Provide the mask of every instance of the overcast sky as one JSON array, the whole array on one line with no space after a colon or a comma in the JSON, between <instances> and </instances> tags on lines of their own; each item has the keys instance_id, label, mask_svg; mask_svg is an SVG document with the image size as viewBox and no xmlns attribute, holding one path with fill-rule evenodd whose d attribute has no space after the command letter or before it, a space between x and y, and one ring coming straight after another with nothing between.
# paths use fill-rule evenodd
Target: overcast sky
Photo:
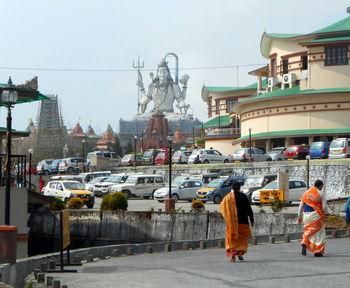
<instances>
[{"instance_id":1,"label":"overcast sky","mask_svg":"<svg viewBox=\"0 0 350 288\"><path fill-rule=\"evenodd\" d=\"M331 24L348 16L346 8L350 2L343 0L295 0L291 1L269 0L157 0L78 0L8 1L2 0L0 12L1 41L0 50L0 82L6 82L10 74L15 84L20 84L36 75L39 80L39 91L45 94L58 94L65 123L70 128L79 121L84 129L91 123L96 132L103 132L109 122L115 130L119 124L119 119L131 119L137 110L137 90L136 83L137 75L135 71L115 72L76 72L35 70L34 68L48 69L125 70L132 69L132 61L137 60L138 54L145 65L145 69L156 69L158 64L167 52L174 52L179 56L180 75L189 74L187 103L191 104L195 117L205 121L207 117L207 106L201 99L201 90L203 83L207 86L237 86L236 68L186 70L186 68L193 68L255 64L263 64L267 62L260 54L259 45L263 31L273 33L307 33ZM18 105L13 109L13 128L21 130L27 128L28 118L37 119L38 102ZM239 86L248 85L256 80L246 73L260 66L239 67ZM1 108L0 126L6 126L6 116L5 109ZM145 87L150 83L149 72L143 71ZM17 70L8 68L31 68L34 70ZM173 62L169 60L169 65L173 67Z\"/></svg>"}]
</instances>

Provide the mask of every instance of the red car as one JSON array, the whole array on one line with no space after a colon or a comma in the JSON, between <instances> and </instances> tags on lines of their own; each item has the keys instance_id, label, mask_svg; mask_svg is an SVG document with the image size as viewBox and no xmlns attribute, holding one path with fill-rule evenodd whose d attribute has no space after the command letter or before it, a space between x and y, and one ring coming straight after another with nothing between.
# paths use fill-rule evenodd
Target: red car
<instances>
[{"instance_id":1,"label":"red car","mask_svg":"<svg viewBox=\"0 0 350 288\"><path fill-rule=\"evenodd\" d=\"M298 159L298 160L302 159L306 159L306 156L309 155L309 145L289 145L284 152L284 153L288 160L294 159Z\"/></svg>"},{"instance_id":2,"label":"red car","mask_svg":"<svg viewBox=\"0 0 350 288\"><path fill-rule=\"evenodd\" d=\"M155 164L158 165L167 165L169 162L169 152L167 151L162 151L158 153L155 159Z\"/></svg>"}]
</instances>

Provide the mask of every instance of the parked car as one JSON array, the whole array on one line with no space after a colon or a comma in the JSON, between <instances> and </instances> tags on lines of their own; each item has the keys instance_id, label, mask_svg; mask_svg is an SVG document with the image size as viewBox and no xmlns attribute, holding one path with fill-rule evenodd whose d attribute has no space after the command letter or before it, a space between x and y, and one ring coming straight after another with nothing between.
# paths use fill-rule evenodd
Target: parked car
<instances>
[{"instance_id":1,"label":"parked car","mask_svg":"<svg viewBox=\"0 0 350 288\"><path fill-rule=\"evenodd\" d=\"M93 179L89 182L85 184L85 189L89 191L93 192L94 185L97 183L103 182L104 180L108 178L109 177L103 176L99 176L101 177L97 177Z\"/></svg>"},{"instance_id":2,"label":"parked car","mask_svg":"<svg viewBox=\"0 0 350 288\"><path fill-rule=\"evenodd\" d=\"M40 161L37 165L37 174L40 175L47 175L51 174L51 169L50 165L52 164L53 160L54 159L47 159Z\"/></svg>"},{"instance_id":3,"label":"parked car","mask_svg":"<svg viewBox=\"0 0 350 288\"><path fill-rule=\"evenodd\" d=\"M135 159L135 154L126 154L121 160L121 166L137 166L142 164L142 155L140 154L136 154L136 162Z\"/></svg>"},{"instance_id":4,"label":"parked car","mask_svg":"<svg viewBox=\"0 0 350 288\"><path fill-rule=\"evenodd\" d=\"M119 173L121 174L111 174L108 178L103 180L103 181L95 183L93 187L93 191L96 197L97 196L102 196L109 193L110 192L112 193L116 191L111 190L112 186L116 184L124 183L127 180L128 176L128 175L124 173Z\"/></svg>"},{"instance_id":5,"label":"parked car","mask_svg":"<svg viewBox=\"0 0 350 288\"><path fill-rule=\"evenodd\" d=\"M189 158L188 162L189 164L210 163L229 163L231 159L227 156L222 154L218 151L214 149L197 149L192 152L192 153Z\"/></svg>"},{"instance_id":6,"label":"parked car","mask_svg":"<svg viewBox=\"0 0 350 288\"><path fill-rule=\"evenodd\" d=\"M239 148L235 150L231 156L231 161L238 162L247 162L251 157L251 161L255 162L266 161L270 161L273 159L272 158L269 154L265 154L261 149L257 148Z\"/></svg>"},{"instance_id":7,"label":"parked car","mask_svg":"<svg viewBox=\"0 0 350 288\"><path fill-rule=\"evenodd\" d=\"M194 199L196 198L197 194L196 194L198 189L200 189L203 185L201 181L197 179L187 179L185 180L173 181L171 187L172 185L171 194L171 198L175 199L175 203L176 202L180 200L187 200L190 202ZM153 195L154 199L158 200L158 202L163 202L165 198L169 198L169 187L163 187L161 188L156 190Z\"/></svg>"},{"instance_id":8,"label":"parked car","mask_svg":"<svg viewBox=\"0 0 350 288\"><path fill-rule=\"evenodd\" d=\"M59 165L59 173L66 173L71 174L78 173L81 171L83 171L83 166L84 162L83 158L77 157L71 157L73 158L68 158L62 159L62 160Z\"/></svg>"},{"instance_id":9,"label":"parked car","mask_svg":"<svg viewBox=\"0 0 350 288\"><path fill-rule=\"evenodd\" d=\"M285 156L289 159L288 160L298 159L296 160L306 159L306 156L309 155L309 146L307 145L289 145L284 152Z\"/></svg>"},{"instance_id":10,"label":"parked car","mask_svg":"<svg viewBox=\"0 0 350 288\"><path fill-rule=\"evenodd\" d=\"M346 138L339 138L337 139L332 141L330 145L329 154L329 159L348 158L350 157L350 139Z\"/></svg>"},{"instance_id":11,"label":"parked car","mask_svg":"<svg viewBox=\"0 0 350 288\"><path fill-rule=\"evenodd\" d=\"M142 162L143 160L143 164L150 165L154 165L155 163L155 159L158 153L162 151L161 149L151 149L144 152Z\"/></svg>"},{"instance_id":12,"label":"parked car","mask_svg":"<svg viewBox=\"0 0 350 288\"><path fill-rule=\"evenodd\" d=\"M88 172L80 173L80 174L76 176L81 178L81 183L86 184L90 182L92 180L97 177L109 177L111 175L111 171L96 171L92 172Z\"/></svg>"},{"instance_id":13,"label":"parked car","mask_svg":"<svg viewBox=\"0 0 350 288\"><path fill-rule=\"evenodd\" d=\"M309 150L309 154L311 159L327 159L329 154L329 149L330 143L328 142L313 142L310 147Z\"/></svg>"},{"instance_id":14,"label":"parked car","mask_svg":"<svg viewBox=\"0 0 350 288\"><path fill-rule=\"evenodd\" d=\"M280 161L287 160L287 158L284 153L284 152L286 149L286 147L278 147L274 148L270 151L265 154L269 155L271 157L272 161Z\"/></svg>"},{"instance_id":15,"label":"parked car","mask_svg":"<svg viewBox=\"0 0 350 288\"><path fill-rule=\"evenodd\" d=\"M289 180L289 202L296 201L300 201L300 199L307 189L307 186L305 182L301 180ZM263 190L274 190L278 189L278 185L277 180L276 180L269 183L262 188L257 190L252 193L252 204L259 204L260 202L260 191Z\"/></svg>"},{"instance_id":16,"label":"parked car","mask_svg":"<svg viewBox=\"0 0 350 288\"><path fill-rule=\"evenodd\" d=\"M188 160L190 156L192 153L192 151L186 150L187 151L179 150L173 154L172 161L172 163L182 164L184 163L188 163Z\"/></svg>"},{"instance_id":17,"label":"parked car","mask_svg":"<svg viewBox=\"0 0 350 288\"><path fill-rule=\"evenodd\" d=\"M43 190L43 194L47 196L59 197L66 202L73 197L77 197L81 199L88 208L93 208L95 200L92 192L86 190L83 184L77 181L70 181L51 181L45 186Z\"/></svg>"},{"instance_id":18,"label":"parked car","mask_svg":"<svg viewBox=\"0 0 350 288\"><path fill-rule=\"evenodd\" d=\"M51 174L55 174L59 172L59 164L61 163L62 159L56 159L54 160L53 160L50 166Z\"/></svg>"},{"instance_id":19,"label":"parked car","mask_svg":"<svg viewBox=\"0 0 350 288\"><path fill-rule=\"evenodd\" d=\"M120 165L121 159L121 158L116 152L106 151L92 151L94 152L89 152L86 157L86 163L93 163L93 159L96 158L100 158L109 160L115 164L114 166L116 166Z\"/></svg>"},{"instance_id":20,"label":"parked car","mask_svg":"<svg viewBox=\"0 0 350 288\"><path fill-rule=\"evenodd\" d=\"M228 193L231 191L233 181L237 181L241 183L241 185L243 185L245 180L246 179L242 177L240 178L236 178L229 177L225 178L220 178L212 180L205 188L202 188L197 191L197 195L196 199L201 201L203 202L212 201L216 204L219 204L226 195Z\"/></svg>"},{"instance_id":21,"label":"parked car","mask_svg":"<svg viewBox=\"0 0 350 288\"><path fill-rule=\"evenodd\" d=\"M169 162L169 151L162 151L158 153L155 159L155 165L167 165Z\"/></svg>"},{"instance_id":22,"label":"parked car","mask_svg":"<svg viewBox=\"0 0 350 288\"><path fill-rule=\"evenodd\" d=\"M269 183L277 179L277 174L268 174L266 175L252 175L247 177L244 184L241 188L241 191L246 194L249 200L250 202L251 200L252 194L254 191L259 189L263 187Z\"/></svg>"},{"instance_id":23,"label":"parked car","mask_svg":"<svg viewBox=\"0 0 350 288\"><path fill-rule=\"evenodd\" d=\"M130 175L124 184L118 184L113 186L115 191L124 193L128 197L134 196L135 197L141 197L148 198L153 197L154 192L158 189L164 187L164 181L162 175L154 174L133 174L135 175Z\"/></svg>"}]
</instances>

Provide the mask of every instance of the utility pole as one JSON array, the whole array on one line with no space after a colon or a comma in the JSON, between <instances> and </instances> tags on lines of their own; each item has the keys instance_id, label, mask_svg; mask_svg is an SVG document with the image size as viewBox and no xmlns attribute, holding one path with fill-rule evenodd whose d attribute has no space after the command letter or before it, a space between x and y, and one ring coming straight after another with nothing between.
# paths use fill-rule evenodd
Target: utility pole
<instances>
[{"instance_id":1,"label":"utility pole","mask_svg":"<svg viewBox=\"0 0 350 288\"><path fill-rule=\"evenodd\" d=\"M140 64L140 59L138 55L137 65L135 65L134 60L132 66L135 69L137 69L138 75L138 82L141 81L142 83L142 76L140 70L140 69L144 68L144 61L143 61L141 66ZM140 90L138 87L138 95L137 110L137 114L140 114L140 105L141 107L140 98Z\"/></svg>"}]
</instances>

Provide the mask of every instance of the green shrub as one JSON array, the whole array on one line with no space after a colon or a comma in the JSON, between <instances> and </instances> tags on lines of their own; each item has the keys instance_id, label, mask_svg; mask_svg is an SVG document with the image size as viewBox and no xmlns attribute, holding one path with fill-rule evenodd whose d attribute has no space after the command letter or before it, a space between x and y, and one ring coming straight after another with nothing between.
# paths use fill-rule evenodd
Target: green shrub
<instances>
[{"instance_id":1,"label":"green shrub","mask_svg":"<svg viewBox=\"0 0 350 288\"><path fill-rule=\"evenodd\" d=\"M202 211L205 207L204 203L202 201L198 200L193 200L191 206L191 207L193 211L198 211L196 212Z\"/></svg>"},{"instance_id":2,"label":"green shrub","mask_svg":"<svg viewBox=\"0 0 350 288\"><path fill-rule=\"evenodd\" d=\"M128 204L128 200L126 196L121 192L116 192L112 194L108 194L105 196L103 198L100 208L101 211L109 210L113 211L120 210L127 210Z\"/></svg>"},{"instance_id":3,"label":"green shrub","mask_svg":"<svg viewBox=\"0 0 350 288\"><path fill-rule=\"evenodd\" d=\"M68 201L67 205L69 209L79 209L83 207L84 205L84 201L77 197L73 197Z\"/></svg>"}]
</instances>

